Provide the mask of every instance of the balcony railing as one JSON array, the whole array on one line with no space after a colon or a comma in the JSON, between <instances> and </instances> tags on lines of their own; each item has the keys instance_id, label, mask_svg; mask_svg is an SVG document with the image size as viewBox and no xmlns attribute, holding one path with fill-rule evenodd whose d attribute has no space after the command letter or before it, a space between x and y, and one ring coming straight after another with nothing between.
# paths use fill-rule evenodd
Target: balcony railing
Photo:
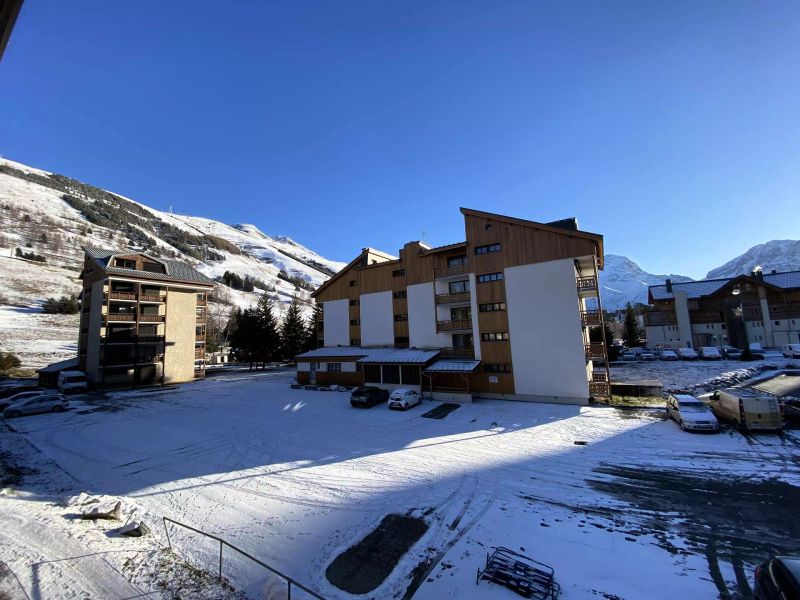
<instances>
[{"instance_id":1,"label":"balcony railing","mask_svg":"<svg viewBox=\"0 0 800 600\"><path fill-rule=\"evenodd\" d=\"M788 318L800 318L800 303L790 303L783 305L774 305L769 307L770 316L775 319Z\"/></svg>"},{"instance_id":2,"label":"balcony railing","mask_svg":"<svg viewBox=\"0 0 800 600\"><path fill-rule=\"evenodd\" d=\"M198 298L197 301L197 306L206 306L207 304L207 299L205 298Z\"/></svg>"},{"instance_id":3,"label":"balcony railing","mask_svg":"<svg viewBox=\"0 0 800 600\"><path fill-rule=\"evenodd\" d=\"M138 295L141 302L159 302L157 303L165 302L166 296L155 294L148 294L142 293Z\"/></svg>"},{"instance_id":4,"label":"balcony railing","mask_svg":"<svg viewBox=\"0 0 800 600\"><path fill-rule=\"evenodd\" d=\"M195 359L204 359L205 357L205 347L195 348Z\"/></svg>"},{"instance_id":5,"label":"balcony railing","mask_svg":"<svg viewBox=\"0 0 800 600\"><path fill-rule=\"evenodd\" d=\"M105 317L107 321L128 322L132 322L136 320L136 314L132 312L130 313L106 313Z\"/></svg>"},{"instance_id":6,"label":"balcony railing","mask_svg":"<svg viewBox=\"0 0 800 600\"><path fill-rule=\"evenodd\" d=\"M676 316L674 312L658 311L650 311L644 313L645 326L672 326L677 324Z\"/></svg>"},{"instance_id":7,"label":"balcony railing","mask_svg":"<svg viewBox=\"0 0 800 600\"><path fill-rule=\"evenodd\" d=\"M457 265L445 267L440 267L434 268L434 277L438 278L466 274L468 271L468 264L460 264L462 265Z\"/></svg>"},{"instance_id":8,"label":"balcony railing","mask_svg":"<svg viewBox=\"0 0 800 600\"><path fill-rule=\"evenodd\" d=\"M447 358L451 357L456 358L474 358L475 354L474 352L474 348L455 348L449 347L447 348L441 348L439 352L439 357L443 358Z\"/></svg>"},{"instance_id":9,"label":"balcony railing","mask_svg":"<svg viewBox=\"0 0 800 600\"><path fill-rule=\"evenodd\" d=\"M588 293L597 292L598 288L596 278L592 276L585 277L577 277L576 280L577 291L580 293Z\"/></svg>"},{"instance_id":10,"label":"balcony railing","mask_svg":"<svg viewBox=\"0 0 800 600\"><path fill-rule=\"evenodd\" d=\"M206 339L206 334L204 333L200 333L202 334L196 334L195 340L204 342Z\"/></svg>"},{"instance_id":11,"label":"balcony railing","mask_svg":"<svg viewBox=\"0 0 800 600\"><path fill-rule=\"evenodd\" d=\"M194 377L197 379L203 379L205 376L205 370L203 369L195 369L194 372Z\"/></svg>"},{"instance_id":12,"label":"balcony railing","mask_svg":"<svg viewBox=\"0 0 800 600\"><path fill-rule=\"evenodd\" d=\"M441 321L437 321L437 327L438 331L472 330L472 322L470 318L466 320L459 320Z\"/></svg>"},{"instance_id":13,"label":"balcony railing","mask_svg":"<svg viewBox=\"0 0 800 600\"><path fill-rule=\"evenodd\" d=\"M106 336L106 342L109 344L123 344L146 343L160 343L164 341L164 336L154 335L130 335L126 334L122 335L118 334L114 334Z\"/></svg>"},{"instance_id":14,"label":"balcony railing","mask_svg":"<svg viewBox=\"0 0 800 600\"><path fill-rule=\"evenodd\" d=\"M207 320L207 319L206 315L196 315L196 323L199 324L205 324Z\"/></svg>"},{"instance_id":15,"label":"balcony railing","mask_svg":"<svg viewBox=\"0 0 800 600\"><path fill-rule=\"evenodd\" d=\"M132 292L124 292L112 291L107 294L107 299L116 300L136 300L136 294Z\"/></svg>"},{"instance_id":16,"label":"balcony railing","mask_svg":"<svg viewBox=\"0 0 800 600\"><path fill-rule=\"evenodd\" d=\"M693 324L701 324L724 323L725 321L721 312L719 311L693 311L690 317Z\"/></svg>"},{"instance_id":17,"label":"balcony railing","mask_svg":"<svg viewBox=\"0 0 800 600\"><path fill-rule=\"evenodd\" d=\"M139 321L144 322L164 322L166 316L155 314L139 314Z\"/></svg>"},{"instance_id":18,"label":"balcony railing","mask_svg":"<svg viewBox=\"0 0 800 600\"><path fill-rule=\"evenodd\" d=\"M591 381L589 384L589 391L592 396L601 397L608 397L610 388L608 382L600 382Z\"/></svg>"},{"instance_id":19,"label":"balcony railing","mask_svg":"<svg viewBox=\"0 0 800 600\"><path fill-rule=\"evenodd\" d=\"M599 310L587 310L581 312L581 320L584 327L588 327L597 326L601 325L601 316Z\"/></svg>"},{"instance_id":20,"label":"balcony railing","mask_svg":"<svg viewBox=\"0 0 800 600\"><path fill-rule=\"evenodd\" d=\"M599 342L592 342L594 343L585 344L585 354L586 358L590 360L597 359L601 359L605 358L605 347L603 343Z\"/></svg>"},{"instance_id":21,"label":"balcony railing","mask_svg":"<svg viewBox=\"0 0 800 600\"><path fill-rule=\"evenodd\" d=\"M470 292L463 292L461 293L455 293L437 294L435 298L436 298L436 304L444 304L461 303L470 302Z\"/></svg>"}]
</instances>

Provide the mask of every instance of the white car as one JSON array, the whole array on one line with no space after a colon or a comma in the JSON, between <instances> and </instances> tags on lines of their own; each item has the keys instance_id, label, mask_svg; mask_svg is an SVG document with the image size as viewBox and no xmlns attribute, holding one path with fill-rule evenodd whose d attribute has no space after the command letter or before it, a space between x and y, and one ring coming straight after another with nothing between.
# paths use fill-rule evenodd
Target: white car
<instances>
[{"instance_id":1,"label":"white car","mask_svg":"<svg viewBox=\"0 0 800 600\"><path fill-rule=\"evenodd\" d=\"M683 360L698 360L698 353L694 349L690 348L680 348L677 352L679 358Z\"/></svg>"},{"instance_id":2,"label":"white car","mask_svg":"<svg viewBox=\"0 0 800 600\"><path fill-rule=\"evenodd\" d=\"M800 358L800 344L794 343L786 344L781 347L781 351L784 357L789 358Z\"/></svg>"},{"instance_id":3,"label":"white car","mask_svg":"<svg viewBox=\"0 0 800 600\"><path fill-rule=\"evenodd\" d=\"M389 409L398 409L405 410L421 402L421 396L417 391L407 388L399 388L390 393L388 404Z\"/></svg>"},{"instance_id":4,"label":"white car","mask_svg":"<svg viewBox=\"0 0 800 600\"><path fill-rule=\"evenodd\" d=\"M24 400L44 395L51 395L54 393L41 390L27 390L9 396L5 398L0 399L0 410L3 410L11 405Z\"/></svg>"},{"instance_id":5,"label":"white car","mask_svg":"<svg viewBox=\"0 0 800 600\"><path fill-rule=\"evenodd\" d=\"M699 357L704 360L721 360L722 356L717 347L701 347L699 351Z\"/></svg>"},{"instance_id":6,"label":"white car","mask_svg":"<svg viewBox=\"0 0 800 600\"><path fill-rule=\"evenodd\" d=\"M678 361L678 356L674 350L670 349L663 349L660 356L661 360L668 361Z\"/></svg>"},{"instance_id":7,"label":"white car","mask_svg":"<svg viewBox=\"0 0 800 600\"><path fill-rule=\"evenodd\" d=\"M719 431L719 424L717 418L705 404L693 396L685 394L672 394L667 397L666 405L668 417L676 421L684 431Z\"/></svg>"},{"instance_id":8,"label":"white car","mask_svg":"<svg viewBox=\"0 0 800 600\"><path fill-rule=\"evenodd\" d=\"M41 395L21 400L7 407L3 412L4 418L12 418L24 415L48 412L61 412L68 408L68 401L63 395L47 394L41 394Z\"/></svg>"}]
</instances>

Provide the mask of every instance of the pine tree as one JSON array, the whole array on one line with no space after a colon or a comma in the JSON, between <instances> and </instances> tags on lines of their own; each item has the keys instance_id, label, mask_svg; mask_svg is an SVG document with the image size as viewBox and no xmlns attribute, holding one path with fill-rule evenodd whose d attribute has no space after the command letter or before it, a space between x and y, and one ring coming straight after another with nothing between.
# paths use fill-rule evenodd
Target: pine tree
<instances>
[{"instance_id":1,"label":"pine tree","mask_svg":"<svg viewBox=\"0 0 800 600\"><path fill-rule=\"evenodd\" d=\"M307 323L303 351L309 351L319 347L319 324L323 322L322 304L315 304L313 314Z\"/></svg>"},{"instance_id":2,"label":"pine tree","mask_svg":"<svg viewBox=\"0 0 800 600\"><path fill-rule=\"evenodd\" d=\"M255 358L254 354L255 342L255 321L253 310L248 308L244 310L239 308L232 314L231 319L234 323L234 329L230 333L230 341L233 354L237 361L250 363L251 370Z\"/></svg>"},{"instance_id":3,"label":"pine tree","mask_svg":"<svg viewBox=\"0 0 800 600\"><path fill-rule=\"evenodd\" d=\"M267 293L261 295L254 311L256 330L256 362L261 362L264 368L266 363L280 357L281 339L273 301Z\"/></svg>"},{"instance_id":4,"label":"pine tree","mask_svg":"<svg viewBox=\"0 0 800 600\"><path fill-rule=\"evenodd\" d=\"M628 303L625 310L624 331L624 335L625 341L628 347L637 347L641 345L640 338L643 336L638 322L638 318L632 305Z\"/></svg>"},{"instance_id":5,"label":"pine tree","mask_svg":"<svg viewBox=\"0 0 800 600\"><path fill-rule=\"evenodd\" d=\"M281 328L282 354L283 358L287 359L293 362L296 355L302 352L305 340L306 332L306 325L301 313L298 299L294 298L285 315Z\"/></svg>"}]
</instances>

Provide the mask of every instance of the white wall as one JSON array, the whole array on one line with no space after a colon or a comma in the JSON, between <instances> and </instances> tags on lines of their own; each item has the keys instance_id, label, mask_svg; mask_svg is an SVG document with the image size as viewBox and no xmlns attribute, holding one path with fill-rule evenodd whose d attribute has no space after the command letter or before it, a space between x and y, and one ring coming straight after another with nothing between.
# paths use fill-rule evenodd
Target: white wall
<instances>
[{"instance_id":1,"label":"white wall","mask_svg":"<svg viewBox=\"0 0 800 600\"><path fill-rule=\"evenodd\" d=\"M349 327L349 299L341 299L323 303L324 325L324 344L326 347L339 346L350 346Z\"/></svg>"},{"instance_id":2,"label":"white wall","mask_svg":"<svg viewBox=\"0 0 800 600\"><path fill-rule=\"evenodd\" d=\"M572 258L535 264L506 268L504 274L515 391L517 395L545 396L562 398L589 399L585 357L574 266Z\"/></svg>"},{"instance_id":3,"label":"white wall","mask_svg":"<svg viewBox=\"0 0 800 600\"><path fill-rule=\"evenodd\" d=\"M452 339L451 335L436 332L436 310L433 283L430 282L407 286L407 295L409 335L410 346L421 348L437 348L448 347L452 345Z\"/></svg>"},{"instance_id":4,"label":"white wall","mask_svg":"<svg viewBox=\"0 0 800 600\"><path fill-rule=\"evenodd\" d=\"M362 346L390 346L394 344L394 321L392 295L392 291L373 293L360 295L360 314L361 342Z\"/></svg>"},{"instance_id":5,"label":"white wall","mask_svg":"<svg viewBox=\"0 0 800 600\"><path fill-rule=\"evenodd\" d=\"M481 360L481 348L479 326L479 312L477 298L476 277L474 273L470 273L469 276L471 295L471 311L473 327L473 343L475 355L475 359Z\"/></svg>"}]
</instances>

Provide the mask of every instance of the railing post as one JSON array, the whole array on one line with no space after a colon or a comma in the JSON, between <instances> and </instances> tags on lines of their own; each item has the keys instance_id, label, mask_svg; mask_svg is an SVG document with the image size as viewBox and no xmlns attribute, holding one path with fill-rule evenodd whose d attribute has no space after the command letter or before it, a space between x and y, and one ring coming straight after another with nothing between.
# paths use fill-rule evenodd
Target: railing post
<instances>
[{"instance_id":1,"label":"railing post","mask_svg":"<svg viewBox=\"0 0 800 600\"><path fill-rule=\"evenodd\" d=\"M219 561L219 574L218 578L221 583L222 580L222 560L223 544L222 540L220 540Z\"/></svg>"},{"instance_id":2,"label":"railing post","mask_svg":"<svg viewBox=\"0 0 800 600\"><path fill-rule=\"evenodd\" d=\"M170 550L172 550L171 546L171 542L167 526L166 519L167 518L162 518L168 543L168 546Z\"/></svg>"}]
</instances>

